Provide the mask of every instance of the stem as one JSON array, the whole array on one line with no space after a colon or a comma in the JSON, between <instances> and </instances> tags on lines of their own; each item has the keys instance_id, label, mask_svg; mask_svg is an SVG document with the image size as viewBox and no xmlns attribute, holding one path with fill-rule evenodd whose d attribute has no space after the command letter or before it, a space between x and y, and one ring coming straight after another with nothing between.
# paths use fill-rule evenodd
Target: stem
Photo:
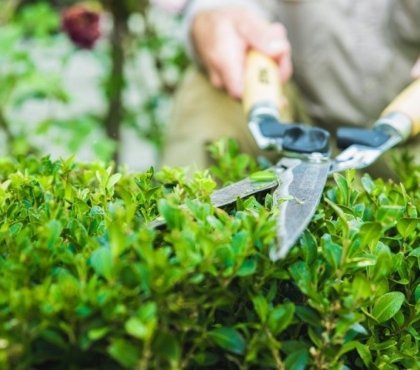
<instances>
[{"instance_id":1,"label":"stem","mask_svg":"<svg viewBox=\"0 0 420 370\"><path fill-rule=\"evenodd\" d=\"M272 346L276 344L276 341L271 332L268 328L265 328L264 331L272 345L270 346L270 350L276 365L276 369L279 370L285 370L285 367L283 362L277 349Z\"/></svg>"},{"instance_id":2,"label":"stem","mask_svg":"<svg viewBox=\"0 0 420 370\"><path fill-rule=\"evenodd\" d=\"M150 340L146 340L145 344L144 342L143 354L139 364L138 365L137 369L140 370L147 370L149 367L149 363L151 355L152 355L151 350L151 345Z\"/></svg>"},{"instance_id":3,"label":"stem","mask_svg":"<svg viewBox=\"0 0 420 370\"><path fill-rule=\"evenodd\" d=\"M113 19L113 27L111 35L111 54L112 66L108 82L108 111L105 120L105 125L107 136L119 143L120 139L120 130L123 117L123 103L122 98L124 86L124 72L125 58L123 45L127 31L127 16L124 7L116 1L110 1L110 8ZM118 146L113 155L113 159L117 165L119 160Z\"/></svg>"}]
</instances>

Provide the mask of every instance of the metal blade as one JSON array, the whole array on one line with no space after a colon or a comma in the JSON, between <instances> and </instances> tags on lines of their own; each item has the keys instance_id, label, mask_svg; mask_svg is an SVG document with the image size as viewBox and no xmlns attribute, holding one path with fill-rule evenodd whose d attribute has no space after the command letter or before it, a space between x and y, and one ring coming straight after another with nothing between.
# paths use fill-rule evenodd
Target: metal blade
<instances>
[{"instance_id":1,"label":"metal blade","mask_svg":"<svg viewBox=\"0 0 420 370\"><path fill-rule=\"evenodd\" d=\"M270 181L262 181L264 182L253 181L249 178L245 179L220 189L213 192L211 196L211 201L214 207L222 207L230 204L236 202L237 198L244 198L260 192L267 191L272 189L278 185L277 179Z\"/></svg>"},{"instance_id":2,"label":"metal blade","mask_svg":"<svg viewBox=\"0 0 420 370\"><path fill-rule=\"evenodd\" d=\"M311 220L319 202L329 173L331 163L330 160L314 161L314 162L304 159L284 158L276 165L279 169L279 179L280 183L273 195L275 202L277 202L279 211L277 223L277 247L270 250L270 258L274 261L285 257L298 238L305 229Z\"/></svg>"},{"instance_id":3,"label":"metal blade","mask_svg":"<svg viewBox=\"0 0 420 370\"><path fill-rule=\"evenodd\" d=\"M278 180L276 179L268 181L254 181L249 178L245 179L215 191L211 195L211 202L214 207L223 207L233 203L239 198L243 198L262 192L266 192L278 186ZM160 217L147 224L151 228L158 229L163 228L166 224L165 220L161 217Z\"/></svg>"}]
</instances>

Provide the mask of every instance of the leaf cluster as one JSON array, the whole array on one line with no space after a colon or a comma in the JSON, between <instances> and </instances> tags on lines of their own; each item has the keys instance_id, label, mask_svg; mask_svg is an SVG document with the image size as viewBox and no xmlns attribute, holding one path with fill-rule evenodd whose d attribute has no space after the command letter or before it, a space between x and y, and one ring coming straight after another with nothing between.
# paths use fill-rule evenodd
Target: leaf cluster
<instances>
[{"instance_id":1,"label":"leaf cluster","mask_svg":"<svg viewBox=\"0 0 420 370\"><path fill-rule=\"evenodd\" d=\"M364 177L359 181L353 172L337 175L325 191L323 200L309 228L285 259L274 263L268 257L268 251L275 243L275 214L269 194L261 202L251 197L228 209L217 209L210 204L210 195L216 185L208 173L196 173L190 179L182 169L164 169L157 174L151 169L143 173L116 173L100 164L79 165L71 159L56 161L26 157L19 161L3 159L0 163L0 366L5 369L216 369L415 369L418 363L419 319L420 305L418 187L407 190L404 186ZM150 221L162 216L168 226L160 231L150 227Z\"/></svg>"}]
</instances>

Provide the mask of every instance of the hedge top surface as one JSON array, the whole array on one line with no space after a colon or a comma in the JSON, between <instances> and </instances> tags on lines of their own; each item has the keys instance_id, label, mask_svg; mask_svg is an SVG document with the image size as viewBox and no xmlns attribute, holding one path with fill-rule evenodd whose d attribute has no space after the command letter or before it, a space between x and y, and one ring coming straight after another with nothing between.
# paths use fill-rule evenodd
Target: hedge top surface
<instances>
[{"instance_id":1,"label":"hedge top surface","mask_svg":"<svg viewBox=\"0 0 420 370\"><path fill-rule=\"evenodd\" d=\"M363 177L359 181L353 172L337 175L325 192L323 200L309 228L285 260L274 263L268 259L268 250L275 241L275 217L270 194L260 199L250 198L227 209L216 209L209 204L209 196L216 184L208 173L197 173L189 180L181 169L167 169L155 174L152 169L142 174L117 173L99 164L81 165L69 160L56 161L28 157L19 161L4 159L0 161L0 366L5 369L271 369L415 368L418 358L420 296L419 257L419 182L411 180L420 172L413 167L406 186ZM212 173L218 176L241 175L252 167L245 157L231 156L246 164L240 168L238 162L227 164L226 157ZM163 216L168 226L165 230L152 230L147 224L159 215ZM233 164L235 171L225 171Z\"/></svg>"}]
</instances>

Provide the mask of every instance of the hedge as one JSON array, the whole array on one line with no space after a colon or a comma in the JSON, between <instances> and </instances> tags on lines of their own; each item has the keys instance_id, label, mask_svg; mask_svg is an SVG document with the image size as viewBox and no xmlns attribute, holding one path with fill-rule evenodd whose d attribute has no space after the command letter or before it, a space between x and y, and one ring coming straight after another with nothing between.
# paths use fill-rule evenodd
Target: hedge
<instances>
[{"instance_id":1,"label":"hedge","mask_svg":"<svg viewBox=\"0 0 420 370\"><path fill-rule=\"evenodd\" d=\"M286 259L273 263L268 257L268 251L275 241L275 218L270 194L238 201L234 207L215 209L209 201L216 180L207 172L196 173L190 179L182 169L165 169L157 173L151 169L143 173L116 172L100 164L76 164L73 159L59 160L27 158L0 160L0 369L341 369L416 369L418 365L420 295L419 258L419 167L407 167L408 177L404 185L372 179L366 175L360 178L353 171L336 175L326 188L322 201L308 229ZM248 157L233 155L212 172L220 177L233 165L239 177L251 167ZM149 223L160 215L166 220L166 229L154 230Z\"/></svg>"}]
</instances>

